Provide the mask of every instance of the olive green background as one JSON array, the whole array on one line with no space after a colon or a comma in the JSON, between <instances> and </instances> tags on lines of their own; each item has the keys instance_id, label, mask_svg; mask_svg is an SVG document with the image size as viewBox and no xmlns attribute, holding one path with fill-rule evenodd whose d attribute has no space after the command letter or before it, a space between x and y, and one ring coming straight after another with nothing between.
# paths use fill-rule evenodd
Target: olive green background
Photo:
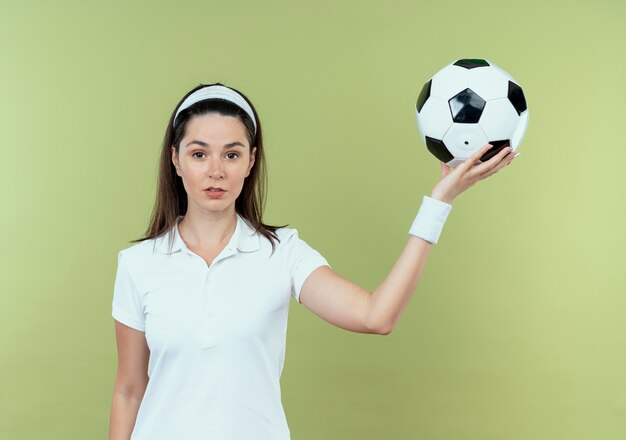
<instances>
[{"instance_id":1,"label":"olive green background","mask_svg":"<svg viewBox=\"0 0 626 440\"><path fill-rule=\"evenodd\" d=\"M419 139L413 106L423 83L439 69L458 58L488 58L509 72L524 87L530 110L529 127L518 157L511 165L458 196L438 244L434 246L415 293L393 333L385 336L352 333L332 326L292 300L281 394L293 439L513 439L626 439L626 342L624 160L626 4L618 0L574 1L322 2L130 2L114 1L2 2L0 9L0 128L3 147L0 285L0 437L8 439L106 439L116 362L113 318L110 314L117 253L145 230L154 199L157 157L168 118L179 99L197 84L218 81L246 92L259 111L265 134L270 185L265 221L290 224L345 277L372 291L384 279L406 242L408 228L422 200L440 178L439 164Z\"/></svg>"}]
</instances>

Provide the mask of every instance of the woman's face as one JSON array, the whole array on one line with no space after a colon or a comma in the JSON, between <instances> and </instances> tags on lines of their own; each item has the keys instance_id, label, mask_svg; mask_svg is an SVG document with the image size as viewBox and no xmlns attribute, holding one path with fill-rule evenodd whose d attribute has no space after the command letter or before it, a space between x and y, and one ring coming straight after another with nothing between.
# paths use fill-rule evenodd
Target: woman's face
<instances>
[{"instance_id":1,"label":"woman's face","mask_svg":"<svg viewBox=\"0 0 626 440\"><path fill-rule=\"evenodd\" d=\"M255 160L256 146L251 152L244 125L238 118L211 113L192 118L187 124L186 133L181 141L178 154L172 146L172 161L182 181L188 197L188 209L198 210L204 212L234 211L235 201L241 192L245 179L249 174Z\"/></svg>"}]
</instances>

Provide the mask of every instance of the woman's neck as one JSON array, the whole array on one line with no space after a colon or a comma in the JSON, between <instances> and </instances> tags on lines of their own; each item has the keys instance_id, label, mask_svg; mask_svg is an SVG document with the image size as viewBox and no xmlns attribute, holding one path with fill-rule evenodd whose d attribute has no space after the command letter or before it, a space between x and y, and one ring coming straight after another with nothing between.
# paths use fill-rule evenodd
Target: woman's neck
<instances>
[{"instance_id":1,"label":"woman's neck","mask_svg":"<svg viewBox=\"0 0 626 440\"><path fill-rule=\"evenodd\" d=\"M235 211L221 213L209 216L203 213L197 213L188 209L183 219L179 223L179 231L182 238L189 247L207 249L224 245L230 240L236 228L237 222L237 216Z\"/></svg>"}]
</instances>

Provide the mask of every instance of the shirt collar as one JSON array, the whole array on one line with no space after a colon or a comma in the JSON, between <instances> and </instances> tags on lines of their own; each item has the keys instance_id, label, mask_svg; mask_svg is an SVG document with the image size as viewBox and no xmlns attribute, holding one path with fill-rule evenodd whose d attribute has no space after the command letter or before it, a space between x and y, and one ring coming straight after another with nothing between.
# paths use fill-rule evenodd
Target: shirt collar
<instances>
[{"instance_id":1,"label":"shirt collar","mask_svg":"<svg viewBox=\"0 0 626 440\"><path fill-rule=\"evenodd\" d=\"M242 252L253 252L260 249L260 238L253 227L250 226L246 220L237 213L237 222L235 230L226 247L232 251L236 249ZM170 230L171 232L173 229L174 239L173 245L170 252L168 240L169 235L168 231L155 239L155 250L160 253L164 254L168 254L176 252L182 249L191 252L181 237L178 227L178 224L184 215L179 215L176 219L175 223Z\"/></svg>"}]
</instances>

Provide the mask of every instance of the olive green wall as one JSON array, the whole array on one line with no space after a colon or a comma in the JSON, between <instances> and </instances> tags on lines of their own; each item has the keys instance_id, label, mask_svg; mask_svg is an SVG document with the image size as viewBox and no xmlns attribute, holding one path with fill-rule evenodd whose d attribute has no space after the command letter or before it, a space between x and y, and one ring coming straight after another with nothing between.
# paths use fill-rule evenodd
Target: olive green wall
<instances>
[{"instance_id":1,"label":"olive green wall","mask_svg":"<svg viewBox=\"0 0 626 440\"><path fill-rule=\"evenodd\" d=\"M419 139L413 105L424 81L457 58L488 58L509 72L524 86L531 114L520 156L512 165L457 197L439 243L433 248L415 294L392 335L359 335L335 328L292 300L282 394L293 439L555 440L626 439L626 341L624 161L626 5L617 0L543 2L539 1L313 2L2 2L0 9L0 129L4 146L2 186L0 306L0 437L8 439L106 439L117 357L111 303L117 252L144 231L153 202L158 152L169 114L184 92L200 83L219 81L244 91L258 108L265 131L270 181L266 222L288 223L342 275L369 290L377 287L398 257L421 199L437 183L441 169Z\"/></svg>"}]
</instances>

